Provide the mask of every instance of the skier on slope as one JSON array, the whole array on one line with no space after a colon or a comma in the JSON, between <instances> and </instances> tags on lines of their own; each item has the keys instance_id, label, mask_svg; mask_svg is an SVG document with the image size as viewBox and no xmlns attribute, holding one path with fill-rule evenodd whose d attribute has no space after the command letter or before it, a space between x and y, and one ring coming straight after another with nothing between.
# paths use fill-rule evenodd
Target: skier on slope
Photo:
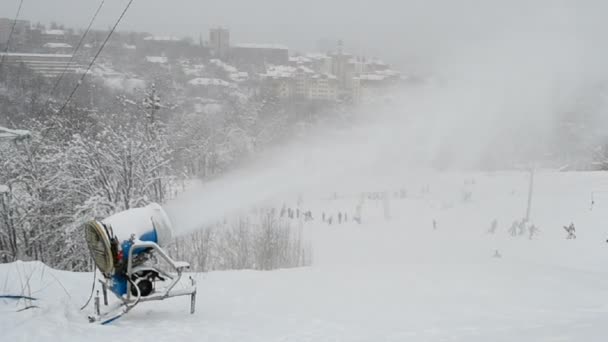
<instances>
[{"instance_id":1,"label":"skier on slope","mask_svg":"<svg viewBox=\"0 0 608 342\"><path fill-rule=\"evenodd\" d=\"M517 234L518 221L514 221L512 224L511 228L509 230L510 235L512 236L516 236Z\"/></svg>"},{"instance_id":2,"label":"skier on slope","mask_svg":"<svg viewBox=\"0 0 608 342\"><path fill-rule=\"evenodd\" d=\"M540 230L533 224L529 227L529 239L532 240L533 236Z\"/></svg>"},{"instance_id":3,"label":"skier on slope","mask_svg":"<svg viewBox=\"0 0 608 342\"><path fill-rule=\"evenodd\" d=\"M491 224L491 226L489 230L488 229L488 233L493 234L494 234L497 228L498 223L496 219L494 219Z\"/></svg>"},{"instance_id":4,"label":"skier on slope","mask_svg":"<svg viewBox=\"0 0 608 342\"><path fill-rule=\"evenodd\" d=\"M283 205L280 212L280 216L281 218L285 216L286 210L285 204L283 204Z\"/></svg>"},{"instance_id":5,"label":"skier on slope","mask_svg":"<svg viewBox=\"0 0 608 342\"><path fill-rule=\"evenodd\" d=\"M526 220L524 219L522 219L519 224L518 227L518 235L522 235L525 234L526 230Z\"/></svg>"},{"instance_id":6,"label":"skier on slope","mask_svg":"<svg viewBox=\"0 0 608 342\"><path fill-rule=\"evenodd\" d=\"M572 222L569 226L565 226L563 227L564 229L568 234L566 238L567 239L576 239L576 231L575 227L573 223Z\"/></svg>"}]
</instances>

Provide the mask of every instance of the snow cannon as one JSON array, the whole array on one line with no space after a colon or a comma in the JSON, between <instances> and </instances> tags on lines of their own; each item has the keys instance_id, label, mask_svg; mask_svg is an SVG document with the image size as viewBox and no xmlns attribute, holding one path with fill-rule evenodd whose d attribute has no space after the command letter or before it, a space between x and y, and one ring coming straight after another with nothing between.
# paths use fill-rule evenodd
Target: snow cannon
<instances>
[{"instance_id":1,"label":"snow cannon","mask_svg":"<svg viewBox=\"0 0 608 342\"><path fill-rule=\"evenodd\" d=\"M172 229L170 220L160 205L153 203L144 207L125 210L100 221L96 220L87 222L83 227L88 248L97 268L104 277L100 280L104 301L104 305L108 306L107 290L109 289L119 300L113 308L102 314L97 299L96 302L95 315L89 317L90 322L108 323L128 312L140 302L159 300L179 296L191 296L191 314L195 309L196 287L194 279L190 278L189 284L178 289L177 285L181 282L183 271L189 268L189 263L181 261L175 261L163 250L171 241Z\"/></svg>"}]
</instances>

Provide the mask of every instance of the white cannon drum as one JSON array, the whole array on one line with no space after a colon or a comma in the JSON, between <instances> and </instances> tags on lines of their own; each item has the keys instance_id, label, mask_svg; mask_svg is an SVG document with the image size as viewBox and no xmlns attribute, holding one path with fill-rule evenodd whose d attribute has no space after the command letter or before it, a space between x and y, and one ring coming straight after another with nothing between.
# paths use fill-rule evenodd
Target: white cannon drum
<instances>
[{"instance_id":1,"label":"white cannon drum","mask_svg":"<svg viewBox=\"0 0 608 342\"><path fill-rule=\"evenodd\" d=\"M171 224L167 215L160 205L153 203L145 207L132 209L120 212L109 217L101 221L91 221L85 224L85 236L93 258L97 266L104 275L110 275L113 273L116 261L119 261L121 252L126 253L123 250L125 243L131 240L147 241L156 243L160 248L169 244L172 236L172 229Z\"/></svg>"},{"instance_id":2,"label":"white cannon drum","mask_svg":"<svg viewBox=\"0 0 608 342\"><path fill-rule=\"evenodd\" d=\"M160 205L153 203L145 207L130 209L113 215L100 221L95 220L87 222L84 226L85 236L90 253L97 267L104 276L102 282L104 294L104 302L107 306L106 290L110 289L122 302L123 310L119 311L121 316L141 301L160 300L171 297L186 295L191 295L191 312L194 312L196 288L193 278L188 288L179 290L175 289L175 285L180 281L183 270L189 267L188 263L174 261L162 248L170 243L172 235L172 229L170 221L167 215ZM159 267L156 256L160 257L177 274L172 274L164 271ZM89 318L93 321L106 321L98 311L96 317Z\"/></svg>"}]
</instances>

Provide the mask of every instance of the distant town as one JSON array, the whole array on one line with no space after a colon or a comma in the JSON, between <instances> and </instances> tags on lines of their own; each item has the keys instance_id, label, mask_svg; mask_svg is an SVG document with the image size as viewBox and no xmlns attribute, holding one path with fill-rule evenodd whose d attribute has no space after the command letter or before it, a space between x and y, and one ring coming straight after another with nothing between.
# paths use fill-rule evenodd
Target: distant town
<instances>
[{"instance_id":1,"label":"distant town","mask_svg":"<svg viewBox=\"0 0 608 342\"><path fill-rule=\"evenodd\" d=\"M105 47L97 69L92 71L96 76L113 77L135 69L126 66L147 64L149 68L162 68L183 73L185 86L189 95L210 98L222 93L229 87L250 93L260 92L284 101L313 101L357 104L368 94L398 85L406 79L402 75L380 59L348 53L342 41L338 40L326 51L303 53L292 52L287 46L276 44L250 43L232 43L230 29L219 27L209 30L207 40L201 35L198 40L136 32L116 32ZM105 39L107 31L92 31L83 39L83 30L77 30L53 23L49 25L33 24L29 21L0 18L0 53L5 64L22 65L45 77L53 77L63 73L74 74L82 73ZM132 82L127 88L137 87L137 82ZM136 79L138 75L130 75ZM13 32L9 39L11 28Z\"/></svg>"}]
</instances>

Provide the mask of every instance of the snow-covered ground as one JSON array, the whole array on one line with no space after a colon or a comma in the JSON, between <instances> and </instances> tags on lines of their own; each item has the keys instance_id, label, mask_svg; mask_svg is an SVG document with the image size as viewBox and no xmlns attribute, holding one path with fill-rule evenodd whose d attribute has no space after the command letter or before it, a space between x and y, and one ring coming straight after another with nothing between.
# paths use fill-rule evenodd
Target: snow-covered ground
<instances>
[{"instance_id":1,"label":"snow-covered ground","mask_svg":"<svg viewBox=\"0 0 608 342\"><path fill-rule=\"evenodd\" d=\"M511 237L507 232L513 222L525 214L528 182L528 173L464 174L435 174L381 189L362 188L339 192L337 200L305 195L302 207L313 211L315 221L304 223L303 229L312 242L314 261L312 267L265 272L253 271L214 272L194 275L198 280L198 311L190 316L188 298L177 298L158 303L145 303L109 326L90 325L85 318L92 308L78 311L90 292L92 274L79 274L49 269L41 263L17 263L0 265L0 294L19 294L27 277L38 308L17 312L25 303L0 299L0 329L2 341L106 341L110 340L203 341L605 341L608 335L608 226L608 183L608 173L572 173L538 172L536 176L531 218L541 231L530 240L527 235ZM385 220L383 203L379 200L366 200L362 207L363 224L356 224L351 219L362 191L397 191L407 189L407 198L393 198L389 201L391 220ZM577 227L577 240L567 240L562 226L572 223ZM335 225L337 211L348 211L349 222ZM334 225L320 222L321 211L334 214ZM496 234L486 233L493 219L499 221ZM462 202L463 192L471 192L471 201ZM596 201L591 208L591 192ZM420 191L428 184L429 193ZM493 257L496 250L502 257Z\"/></svg>"}]
</instances>

